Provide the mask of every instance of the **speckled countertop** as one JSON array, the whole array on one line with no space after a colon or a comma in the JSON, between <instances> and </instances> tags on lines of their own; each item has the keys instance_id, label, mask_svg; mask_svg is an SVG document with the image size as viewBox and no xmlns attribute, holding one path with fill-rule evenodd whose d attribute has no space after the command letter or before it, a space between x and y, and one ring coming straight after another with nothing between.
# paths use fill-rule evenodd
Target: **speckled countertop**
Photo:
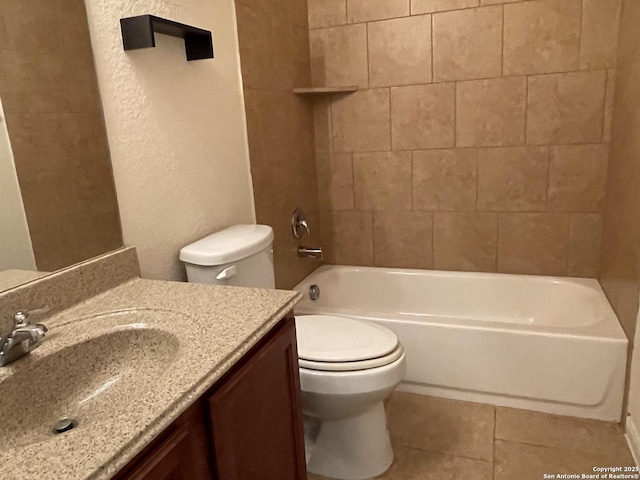
<instances>
[{"instance_id":1,"label":"speckled countertop","mask_svg":"<svg viewBox=\"0 0 640 480\"><path fill-rule=\"evenodd\" d=\"M300 294L289 291L223 287L172 282L151 281L134 278L42 320L50 329L45 342L28 356L0 370L0 394L3 398L0 410L5 421L2 430L0 461L0 479L108 479L117 472L196 400L282 318L291 310L300 298ZM73 430L56 437L50 432L57 415L79 415L80 424ZM44 358L56 366L54 375L42 374ZM43 395L42 383L61 383ZM9 398L19 390L25 398Z\"/></svg>"}]
</instances>

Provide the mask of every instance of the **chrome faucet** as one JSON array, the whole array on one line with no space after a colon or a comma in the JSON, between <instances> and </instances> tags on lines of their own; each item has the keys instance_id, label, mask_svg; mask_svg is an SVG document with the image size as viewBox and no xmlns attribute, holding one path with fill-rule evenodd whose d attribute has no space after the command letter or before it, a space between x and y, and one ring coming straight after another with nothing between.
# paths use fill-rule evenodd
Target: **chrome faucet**
<instances>
[{"instance_id":1,"label":"chrome faucet","mask_svg":"<svg viewBox=\"0 0 640 480\"><path fill-rule=\"evenodd\" d=\"M323 253L322 248L314 248L299 246L298 249L298 256L304 258L313 258L317 260L323 260Z\"/></svg>"},{"instance_id":2,"label":"chrome faucet","mask_svg":"<svg viewBox=\"0 0 640 480\"><path fill-rule=\"evenodd\" d=\"M44 324L33 324L29 323L29 318L33 315L42 314L48 312L50 308L46 307L28 312L17 312L14 316L14 326L11 332L7 336L3 337L0 343L0 367L7 365L31 352L41 344L48 329Z\"/></svg>"}]
</instances>

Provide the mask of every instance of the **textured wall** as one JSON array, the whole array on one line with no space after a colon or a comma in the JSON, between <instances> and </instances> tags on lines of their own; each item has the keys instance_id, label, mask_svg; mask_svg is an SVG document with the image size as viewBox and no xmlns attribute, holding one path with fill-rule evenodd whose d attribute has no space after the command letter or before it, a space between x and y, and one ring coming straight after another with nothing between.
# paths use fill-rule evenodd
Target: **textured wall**
<instances>
[{"instance_id":1,"label":"textured wall","mask_svg":"<svg viewBox=\"0 0 640 480\"><path fill-rule=\"evenodd\" d=\"M234 223L254 223L253 206L233 0L148 0L132 2L123 0L86 0L90 29L108 133L125 244L137 247L143 276L147 278L178 280L185 278L184 269L178 258L180 247ZM140 14L152 14L211 30L213 34L216 59L186 62L183 40L158 34L156 48L123 52L119 18Z\"/></svg>"},{"instance_id":2,"label":"textured wall","mask_svg":"<svg viewBox=\"0 0 640 480\"><path fill-rule=\"evenodd\" d=\"M38 270L51 271L114 249L122 245L119 216L92 53L84 4L82 0L61 0L41 1L1 0L0 8L0 90L37 266Z\"/></svg>"},{"instance_id":3,"label":"textured wall","mask_svg":"<svg viewBox=\"0 0 640 480\"><path fill-rule=\"evenodd\" d=\"M275 231L274 255L277 287L291 288L319 265L314 260L297 258L297 245L319 246L317 189L314 151L312 101L292 94L292 88L310 86L309 53L306 0L289 0L278 2L247 0L236 0L239 38L252 172L257 221L272 226ZM299 241L292 236L290 226L291 214L296 207L302 208L307 215L313 236Z\"/></svg>"},{"instance_id":4,"label":"textured wall","mask_svg":"<svg viewBox=\"0 0 640 480\"><path fill-rule=\"evenodd\" d=\"M640 20L640 4L636 1L624 0L621 18L615 93L614 114L607 193L602 266L600 281L631 342L634 337L640 287L640 191L640 133L638 129L640 122L640 56L638 48L640 44L640 32L637 27Z\"/></svg>"},{"instance_id":5,"label":"textured wall","mask_svg":"<svg viewBox=\"0 0 640 480\"><path fill-rule=\"evenodd\" d=\"M318 103L315 113L319 192L330 263L581 276L596 276L598 270L605 189L619 3L615 0L538 0L525 2L509 0L395 0L386 2L354 0L309 0L310 40L313 81L315 85L359 85L359 92Z\"/></svg>"}]
</instances>

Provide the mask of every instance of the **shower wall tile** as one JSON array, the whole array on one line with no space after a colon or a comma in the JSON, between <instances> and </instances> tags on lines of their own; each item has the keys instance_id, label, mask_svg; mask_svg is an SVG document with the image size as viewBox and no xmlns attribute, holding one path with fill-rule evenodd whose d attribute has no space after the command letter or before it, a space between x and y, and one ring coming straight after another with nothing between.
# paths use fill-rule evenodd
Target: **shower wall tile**
<instances>
[{"instance_id":1,"label":"shower wall tile","mask_svg":"<svg viewBox=\"0 0 640 480\"><path fill-rule=\"evenodd\" d=\"M353 155L349 153L329 153L321 154L317 153L316 155L321 160L317 162L318 188L318 199L320 207L324 210L354 210L354 203Z\"/></svg>"},{"instance_id":2,"label":"shower wall tile","mask_svg":"<svg viewBox=\"0 0 640 480\"><path fill-rule=\"evenodd\" d=\"M548 173L549 163L549 150L545 147L511 147L509 148L496 148L480 149L478 163L478 209L482 211L524 211L533 212L546 210Z\"/></svg>"},{"instance_id":3,"label":"shower wall tile","mask_svg":"<svg viewBox=\"0 0 640 480\"><path fill-rule=\"evenodd\" d=\"M603 229L603 214L578 214L571 214L570 225L570 232L567 274L570 276L583 277L595 277L599 274L600 253L602 241Z\"/></svg>"},{"instance_id":4,"label":"shower wall tile","mask_svg":"<svg viewBox=\"0 0 640 480\"><path fill-rule=\"evenodd\" d=\"M449 150L413 151L413 210L450 211L474 211L476 206L477 172L477 159L478 153L476 149L453 149Z\"/></svg>"},{"instance_id":5,"label":"shower wall tile","mask_svg":"<svg viewBox=\"0 0 640 480\"><path fill-rule=\"evenodd\" d=\"M314 30L309 31L310 44L311 66L312 81L314 85L329 86L356 85L363 89L368 87L367 36L367 26L363 24L357 24Z\"/></svg>"},{"instance_id":6,"label":"shower wall tile","mask_svg":"<svg viewBox=\"0 0 640 480\"><path fill-rule=\"evenodd\" d=\"M368 25L368 42L370 85L374 87L408 85L431 82L431 16L425 15L374 22Z\"/></svg>"},{"instance_id":7,"label":"shower wall tile","mask_svg":"<svg viewBox=\"0 0 640 480\"><path fill-rule=\"evenodd\" d=\"M333 147L332 138L332 127L331 104L331 100L324 98L318 98L313 104L313 120L315 144L315 150L318 155L331 152Z\"/></svg>"},{"instance_id":8,"label":"shower wall tile","mask_svg":"<svg viewBox=\"0 0 640 480\"><path fill-rule=\"evenodd\" d=\"M579 145L554 147L551 152L551 156L549 176L549 210L571 212L601 212L604 205L608 156L608 145Z\"/></svg>"},{"instance_id":9,"label":"shower wall tile","mask_svg":"<svg viewBox=\"0 0 640 480\"><path fill-rule=\"evenodd\" d=\"M416 149L449 148L454 147L455 84L448 84L418 85L412 86L391 88L391 123L393 148L399 150Z\"/></svg>"},{"instance_id":10,"label":"shower wall tile","mask_svg":"<svg viewBox=\"0 0 640 480\"><path fill-rule=\"evenodd\" d=\"M309 0L308 3L309 29L323 28L342 25L346 24L346 0Z\"/></svg>"},{"instance_id":11,"label":"shower wall tile","mask_svg":"<svg viewBox=\"0 0 640 480\"><path fill-rule=\"evenodd\" d=\"M255 9L270 17L283 19L294 25L308 28L308 15L307 2L300 0L281 0L277 2L270 0L236 0L236 5L243 4Z\"/></svg>"},{"instance_id":12,"label":"shower wall tile","mask_svg":"<svg viewBox=\"0 0 640 480\"><path fill-rule=\"evenodd\" d=\"M523 145L525 141L526 77L511 77L489 80L480 80L461 82L457 83L456 98L456 142L458 147Z\"/></svg>"},{"instance_id":13,"label":"shower wall tile","mask_svg":"<svg viewBox=\"0 0 640 480\"><path fill-rule=\"evenodd\" d=\"M332 134L334 151L341 152L364 151L377 151L390 150L391 144L390 119L390 108L389 89L378 89L364 90L336 99L331 110L333 130Z\"/></svg>"},{"instance_id":14,"label":"shower wall tile","mask_svg":"<svg viewBox=\"0 0 640 480\"><path fill-rule=\"evenodd\" d=\"M529 274L566 275L568 247L570 214L532 213L517 214L509 213L499 213L498 239L498 272Z\"/></svg>"},{"instance_id":15,"label":"shower wall tile","mask_svg":"<svg viewBox=\"0 0 640 480\"><path fill-rule=\"evenodd\" d=\"M533 1L513 4L504 6L504 75L537 74L577 70L579 64L580 44L581 12L582 0L537 0Z\"/></svg>"},{"instance_id":16,"label":"shower wall tile","mask_svg":"<svg viewBox=\"0 0 640 480\"><path fill-rule=\"evenodd\" d=\"M376 153L357 153L353 155L353 166L355 209L360 210L411 210L412 199L411 192L411 152L380 152Z\"/></svg>"},{"instance_id":17,"label":"shower wall tile","mask_svg":"<svg viewBox=\"0 0 640 480\"><path fill-rule=\"evenodd\" d=\"M321 227L325 235L325 242L327 249L326 261L331 264L373 266L374 260L373 216L371 211L351 211L335 212L323 212L321 219Z\"/></svg>"},{"instance_id":18,"label":"shower wall tile","mask_svg":"<svg viewBox=\"0 0 640 480\"><path fill-rule=\"evenodd\" d=\"M432 249L432 214L428 212L394 211L374 212L374 265L382 267L409 268L433 268Z\"/></svg>"},{"instance_id":19,"label":"shower wall tile","mask_svg":"<svg viewBox=\"0 0 640 480\"><path fill-rule=\"evenodd\" d=\"M640 122L640 52L638 46L640 42L640 2L625 0L622 4L618 52L615 81L615 96L613 100L615 115L611 137L607 192L605 207L602 259L599 280L630 342L633 342L637 326L638 302L640 287L640 217L637 212L640 201L640 138L637 127ZM609 82L613 76L613 72L609 71Z\"/></svg>"},{"instance_id":20,"label":"shower wall tile","mask_svg":"<svg viewBox=\"0 0 640 480\"><path fill-rule=\"evenodd\" d=\"M595 71L591 72L571 73L535 76L529 77L527 115L527 143L534 145L584 143L596 143L602 140L606 83L607 71Z\"/></svg>"},{"instance_id":21,"label":"shower wall tile","mask_svg":"<svg viewBox=\"0 0 640 480\"><path fill-rule=\"evenodd\" d=\"M617 65L613 38L617 36L621 0L344 0L324 1L322 9L332 4L335 11L310 14L310 18L335 19L312 22L311 37L315 85L360 84L358 92L313 99L319 195L323 218L332 220L326 250L336 249L341 263L460 270L596 276L601 243L598 222L602 220L607 173L609 140L617 135L627 142L625 152L640 151L640 141L621 125L635 122L630 112L638 102L629 81L615 92L616 72L628 67L628 77L640 71L638 50L623 43L620 56L625 66ZM335 227L334 216L346 224L348 218L358 223L364 238ZM612 126L613 105L624 101L628 116ZM632 209L626 208L617 217L632 218ZM632 242L627 242L617 252L630 251ZM632 185L633 174L619 180ZM334 253L328 252L328 262L337 261ZM422 239L431 230L431 244ZM364 243L363 252L352 243ZM329 22L348 22L344 27ZM631 154L619 152L620 159Z\"/></svg>"},{"instance_id":22,"label":"shower wall tile","mask_svg":"<svg viewBox=\"0 0 640 480\"><path fill-rule=\"evenodd\" d=\"M253 5L238 3L236 10L237 22L242 27L238 29L241 62L243 77L243 85L247 88L289 91L299 85L295 83L302 81L306 84L310 83L308 58L309 44L309 36L307 28L303 28L277 16L265 15L263 11L256 9ZM268 62L263 58L269 58Z\"/></svg>"},{"instance_id":23,"label":"shower wall tile","mask_svg":"<svg viewBox=\"0 0 640 480\"><path fill-rule=\"evenodd\" d=\"M410 14L410 0L347 0L347 15L348 23L358 23L407 16Z\"/></svg>"},{"instance_id":24,"label":"shower wall tile","mask_svg":"<svg viewBox=\"0 0 640 480\"><path fill-rule=\"evenodd\" d=\"M497 77L501 75L502 51L502 27L503 16L501 7L486 7L442 13L433 16L433 44L434 80L439 82L457 80Z\"/></svg>"},{"instance_id":25,"label":"shower wall tile","mask_svg":"<svg viewBox=\"0 0 640 480\"><path fill-rule=\"evenodd\" d=\"M434 268L440 270L477 271L492 272L496 270L497 252L498 214L482 212L436 212L434 216L434 229L433 242Z\"/></svg>"},{"instance_id":26,"label":"shower wall tile","mask_svg":"<svg viewBox=\"0 0 640 480\"><path fill-rule=\"evenodd\" d=\"M584 0L583 5L581 46L580 51L580 69L602 69L615 67L616 58L617 36L620 11L620 2L605 0Z\"/></svg>"},{"instance_id":27,"label":"shower wall tile","mask_svg":"<svg viewBox=\"0 0 640 480\"><path fill-rule=\"evenodd\" d=\"M431 13L454 10L476 7L480 5L480 0L411 0L411 14L413 15L425 13Z\"/></svg>"}]
</instances>

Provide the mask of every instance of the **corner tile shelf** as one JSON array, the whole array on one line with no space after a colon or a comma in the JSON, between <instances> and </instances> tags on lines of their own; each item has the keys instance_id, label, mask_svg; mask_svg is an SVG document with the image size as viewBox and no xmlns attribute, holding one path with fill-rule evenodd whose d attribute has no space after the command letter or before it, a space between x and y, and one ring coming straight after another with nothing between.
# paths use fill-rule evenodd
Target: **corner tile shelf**
<instances>
[{"instance_id":1,"label":"corner tile shelf","mask_svg":"<svg viewBox=\"0 0 640 480\"><path fill-rule=\"evenodd\" d=\"M128 50L155 47L155 33L160 33L184 39L187 59L189 61L214 57L212 38L212 33L208 31L151 15L143 15L120 19L124 50Z\"/></svg>"},{"instance_id":2,"label":"corner tile shelf","mask_svg":"<svg viewBox=\"0 0 640 480\"><path fill-rule=\"evenodd\" d=\"M316 95L339 94L344 94L356 92L360 88L357 86L338 86L334 87L319 87L297 88L294 89L293 92L298 95Z\"/></svg>"}]
</instances>

